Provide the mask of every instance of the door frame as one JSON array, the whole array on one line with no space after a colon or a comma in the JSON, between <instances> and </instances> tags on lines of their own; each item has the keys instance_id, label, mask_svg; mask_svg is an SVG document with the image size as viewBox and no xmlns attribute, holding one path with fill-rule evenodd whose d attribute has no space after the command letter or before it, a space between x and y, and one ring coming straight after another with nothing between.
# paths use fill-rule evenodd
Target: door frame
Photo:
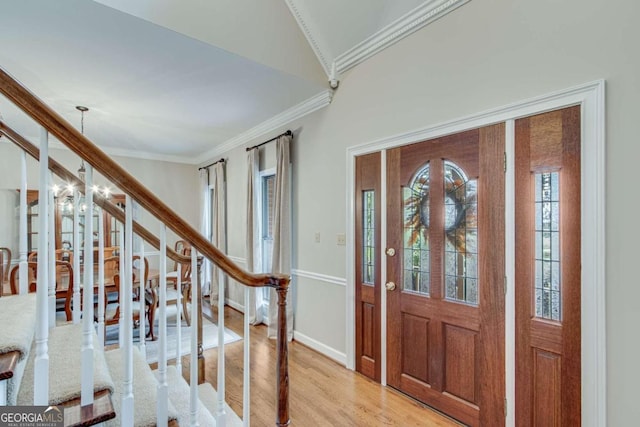
<instances>
[{"instance_id":1,"label":"door frame","mask_svg":"<svg viewBox=\"0 0 640 427\"><path fill-rule=\"evenodd\" d=\"M582 420L584 426L606 425L606 356L605 197L605 80L591 82L442 123L347 148L347 236L346 337L347 369L355 369L355 230L354 218L355 156L381 151L382 175L382 200L386 200L386 150L392 148L505 121L507 170L505 178L505 260L507 283L507 292L505 298L505 368L507 408L506 426L513 425L515 421L515 244L514 173L515 119L575 105L581 105L581 155L582 229L581 252L582 274L581 308ZM381 384L386 387L386 291L382 285L381 294ZM386 203L382 203L381 250L383 259L386 246ZM386 268L382 262L381 282L386 283Z\"/></svg>"}]
</instances>

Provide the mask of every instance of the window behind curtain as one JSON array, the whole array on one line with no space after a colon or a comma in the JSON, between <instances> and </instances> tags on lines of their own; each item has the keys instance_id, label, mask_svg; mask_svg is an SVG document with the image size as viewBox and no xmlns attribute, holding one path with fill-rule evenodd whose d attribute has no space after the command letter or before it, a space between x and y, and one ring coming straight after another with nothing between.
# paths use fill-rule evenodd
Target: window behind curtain
<instances>
[{"instance_id":1,"label":"window behind curtain","mask_svg":"<svg viewBox=\"0 0 640 427\"><path fill-rule=\"evenodd\" d=\"M273 240L274 204L275 174L271 171L262 171L260 181L260 200L261 204L260 213L261 247L261 258L262 272L270 272L272 264ZM263 301L266 306L269 300L269 288L263 287Z\"/></svg>"}]
</instances>

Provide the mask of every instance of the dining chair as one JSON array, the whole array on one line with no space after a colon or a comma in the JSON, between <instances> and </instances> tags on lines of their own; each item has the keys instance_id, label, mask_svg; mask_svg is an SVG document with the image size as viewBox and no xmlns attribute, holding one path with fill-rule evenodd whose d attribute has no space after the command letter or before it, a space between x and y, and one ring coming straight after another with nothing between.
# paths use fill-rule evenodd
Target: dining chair
<instances>
[{"instance_id":1,"label":"dining chair","mask_svg":"<svg viewBox=\"0 0 640 427\"><path fill-rule=\"evenodd\" d=\"M73 281L73 268L70 262L56 260L55 264L56 284L55 292L56 300L56 306L60 305L65 312L67 322L72 320L72 302L74 282ZM37 262L32 261L27 263L28 279L28 292L35 292L37 288ZM10 288L12 294L19 294L19 265L15 265L11 270L10 277Z\"/></svg>"},{"instance_id":2,"label":"dining chair","mask_svg":"<svg viewBox=\"0 0 640 427\"><path fill-rule=\"evenodd\" d=\"M122 295L121 282L121 278L119 268L119 257L110 257L105 260L105 293L103 297L105 300L105 325L113 325L119 323L120 313L120 305L121 297L127 297ZM132 288L132 308L134 327L139 326L140 314L147 315L146 302L142 304L138 285ZM145 256L144 261L145 268L144 283L147 283L149 275L149 262ZM132 276L134 284L139 282L140 278L137 269L134 269ZM134 264L141 258L136 254L132 259Z\"/></svg>"}]
</instances>

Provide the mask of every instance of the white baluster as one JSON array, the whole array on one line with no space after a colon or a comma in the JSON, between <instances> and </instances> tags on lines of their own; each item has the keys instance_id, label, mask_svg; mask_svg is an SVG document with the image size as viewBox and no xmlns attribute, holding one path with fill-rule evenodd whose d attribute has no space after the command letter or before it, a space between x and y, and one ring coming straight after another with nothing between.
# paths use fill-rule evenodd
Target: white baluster
<instances>
[{"instance_id":1,"label":"white baluster","mask_svg":"<svg viewBox=\"0 0 640 427\"><path fill-rule=\"evenodd\" d=\"M199 293L197 275L197 251L192 247L191 256L191 323L190 327L191 333L190 373L190 426L198 426L198 381L198 328L199 318L197 298L199 298Z\"/></svg>"},{"instance_id":2,"label":"white baluster","mask_svg":"<svg viewBox=\"0 0 640 427\"><path fill-rule=\"evenodd\" d=\"M145 317L146 301L145 290L146 292L146 284L144 279L146 274L145 256L144 249L144 242L142 238L138 236L139 254L139 296L140 294L139 301L140 306L139 334L140 350L143 357L146 358L146 321Z\"/></svg>"},{"instance_id":3,"label":"white baluster","mask_svg":"<svg viewBox=\"0 0 640 427\"><path fill-rule=\"evenodd\" d=\"M177 329L176 338L177 343L176 350L176 368L178 373L182 374L181 351L181 335L182 299L182 293L181 270L182 268L180 263L177 263L177 268L176 275L177 273L176 286L177 295L176 300L176 325Z\"/></svg>"},{"instance_id":4,"label":"white baluster","mask_svg":"<svg viewBox=\"0 0 640 427\"><path fill-rule=\"evenodd\" d=\"M34 405L48 405L49 383L48 328L48 306L47 297L48 275L48 265L46 257L48 242L48 220L47 216L48 208L48 200L47 193L49 189L48 152L48 133L45 128L41 128L40 149L39 199L39 207L41 214L39 218L39 260L37 264L36 315L36 329L35 333L36 351L34 374Z\"/></svg>"},{"instance_id":5,"label":"white baluster","mask_svg":"<svg viewBox=\"0 0 640 427\"><path fill-rule=\"evenodd\" d=\"M26 153L23 149L21 153L21 169L20 192L20 201L19 214L20 218L19 233L19 294L26 294L28 291L28 263L27 220L27 172Z\"/></svg>"},{"instance_id":6,"label":"white baluster","mask_svg":"<svg viewBox=\"0 0 640 427\"><path fill-rule=\"evenodd\" d=\"M87 164L85 178L85 201L84 224L84 254L83 258L84 266L84 276L82 332L81 361L81 406L92 405L94 398L94 356L93 335L94 331L93 326L94 316L93 299L94 295L93 246L93 167Z\"/></svg>"},{"instance_id":7,"label":"white baluster","mask_svg":"<svg viewBox=\"0 0 640 427\"><path fill-rule=\"evenodd\" d=\"M8 380L0 380L0 407L7 406Z\"/></svg>"},{"instance_id":8,"label":"white baluster","mask_svg":"<svg viewBox=\"0 0 640 427\"><path fill-rule=\"evenodd\" d=\"M104 348L105 328L105 293L104 258L104 212L100 209L98 217L98 294L98 334L99 344L101 348Z\"/></svg>"},{"instance_id":9,"label":"white baluster","mask_svg":"<svg viewBox=\"0 0 640 427\"><path fill-rule=\"evenodd\" d=\"M123 331L121 345L123 352L124 375L123 384L122 407L122 424L126 426L133 425L134 415L133 372L133 317L132 313L133 283L133 270L132 266L133 256L133 233L132 229L133 215L133 207L131 198L127 194L125 204L125 228L124 232L125 238L124 251L125 257L124 276L120 275L120 288L121 312L123 315L120 320L119 327Z\"/></svg>"},{"instance_id":10,"label":"white baluster","mask_svg":"<svg viewBox=\"0 0 640 427\"><path fill-rule=\"evenodd\" d=\"M74 188L73 193L73 249L74 289L72 301L72 319L74 324L79 323L81 318L81 306L80 302L81 296L81 270L82 268L80 260L80 221L79 217L80 211L80 193Z\"/></svg>"},{"instance_id":11,"label":"white baluster","mask_svg":"<svg viewBox=\"0 0 640 427\"><path fill-rule=\"evenodd\" d=\"M119 223L119 231L119 275L122 280L126 274L125 261L125 255L126 251L125 244L125 235L124 224ZM118 325L122 325L124 313L123 306L123 294L122 289L118 294L118 305L121 309L119 310L119 314ZM122 347L124 342L123 337L123 328L119 326L118 331L118 343L119 347ZM124 282L121 280L121 284Z\"/></svg>"},{"instance_id":12,"label":"white baluster","mask_svg":"<svg viewBox=\"0 0 640 427\"><path fill-rule=\"evenodd\" d=\"M217 404L216 423L216 427L225 427L226 423L225 396L225 356L224 333L224 304L225 296L224 273L220 268L219 270L218 279L219 290L218 293L218 355L217 388L217 396L218 400Z\"/></svg>"},{"instance_id":13,"label":"white baluster","mask_svg":"<svg viewBox=\"0 0 640 427\"><path fill-rule=\"evenodd\" d=\"M54 196L52 188L49 188L47 192L48 196L48 225L49 239L47 251L49 251L47 259L49 264L48 300L49 328L55 327L56 319L56 265L55 246L56 242L55 225L55 207ZM48 170L49 178L49 185L51 186L53 182L53 174Z\"/></svg>"},{"instance_id":14,"label":"white baluster","mask_svg":"<svg viewBox=\"0 0 640 427\"><path fill-rule=\"evenodd\" d=\"M159 290L159 348L158 369L159 379L158 377L157 410L157 426L164 427L168 425L168 414L167 410L168 400L167 367L167 346L166 297L166 226L162 224L160 230Z\"/></svg>"},{"instance_id":15,"label":"white baluster","mask_svg":"<svg viewBox=\"0 0 640 427\"><path fill-rule=\"evenodd\" d=\"M244 349L243 372L243 425L246 427L250 427L250 332L249 313L250 295L251 289L245 286L244 293L244 341L243 345Z\"/></svg>"}]
</instances>

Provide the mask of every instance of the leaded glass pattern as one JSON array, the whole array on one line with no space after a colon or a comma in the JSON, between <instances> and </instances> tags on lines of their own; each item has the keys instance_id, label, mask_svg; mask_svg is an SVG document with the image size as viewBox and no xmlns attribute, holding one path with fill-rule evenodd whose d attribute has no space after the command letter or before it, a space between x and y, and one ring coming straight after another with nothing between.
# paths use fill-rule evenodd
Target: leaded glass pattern
<instances>
[{"instance_id":1,"label":"leaded glass pattern","mask_svg":"<svg viewBox=\"0 0 640 427\"><path fill-rule=\"evenodd\" d=\"M476 305L478 304L478 286L477 219L477 180L469 180L463 170L453 162L444 161L444 207L445 247L444 260L445 298Z\"/></svg>"},{"instance_id":2,"label":"leaded glass pattern","mask_svg":"<svg viewBox=\"0 0 640 427\"><path fill-rule=\"evenodd\" d=\"M556 171L552 173L541 173L535 175L535 311L536 317L557 321L561 320L561 291L560 258L559 207L559 175Z\"/></svg>"},{"instance_id":3,"label":"leaded glass pattern","mask_svg":"<svg viewBox=\"0 0 640 427\"><path fill-rule=\"evenodd\" d=\"M425 294L429 294L430 288L430 255L428 231L429 225L429 162L415 175L408 187L403 187L403 217L404 221L403 232L403 290Z\"/></svg>"},{"instance_id":4,"label":"leaded glass pattern","mask_svg":"<svg viewBox=\"0 0 640 427\"><path fill-rule=\"evenodd\" d=\"M374 284L375 280L375 208L375 195L374 190L363 191L363 240L362 244L363 252L362 281L365 283Z\"/></svg>"}]
</instances>

